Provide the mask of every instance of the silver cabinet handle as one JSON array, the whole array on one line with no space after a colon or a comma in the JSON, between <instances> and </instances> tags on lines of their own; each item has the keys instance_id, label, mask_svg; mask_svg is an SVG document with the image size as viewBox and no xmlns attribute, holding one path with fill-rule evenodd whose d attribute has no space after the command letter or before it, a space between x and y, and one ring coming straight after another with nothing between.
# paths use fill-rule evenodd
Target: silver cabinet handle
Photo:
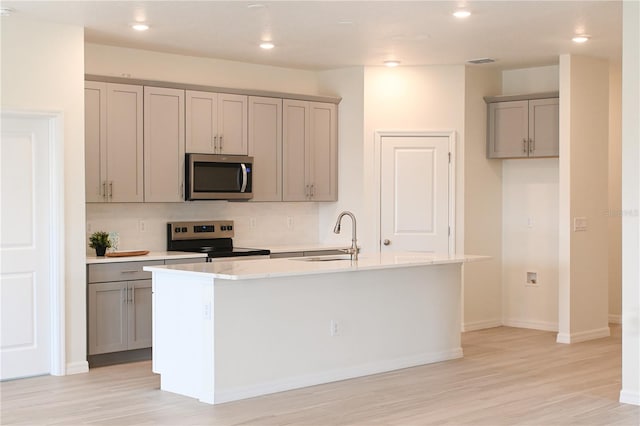
<instances>
[{"instance_id":1,"label":"silver cabinet handle","mask_svg":"<svg viewBox=\"0 0 640 426\"><path fill-rule=\"evenodd\" d=\"M135 270L124 270L120 272L123 273L136 273L141 271Z\"/></svg>"},{"instance_id":2,"label":"silver cabinet handle","mask_svg":"<svg viewBox=\"0 0 640 426\"><path fill-rule=\"evenodd\" d=\"M310 191L309 190L310 186L309 185L305 185L305 198L309 198Z\"/></svg>"},{"instance_id":3,"label":"silver cabinet handle","mask_svg":"<svg viewBox=\"0 0 640 426\"><path fill-rule=\"evenodd\" d=\"M388 239L384 239L383 242L384 245L387 246L391 244L391 241Z\"/></svg>"},{"instance_id":4,"label":"silver cabinet handle","mask_svg":"<svg viewBox=\"0 0 640 426\"><path fill-rule=\"evenodd\" d=\"M128 288L123 288L125 289L121 289L121 294L122 304L127 304L128 292Z\"/></svg>"},{"instance_id":5,"label":"silver cabinet handle","mask_svg":"<svg viewBox=\"0 0 640 426\"><path fill-rule=\"evenodd\" d=\"M216 153L218 149L218 137L216 134L214 137L214 153Z\"/></svg>"},{"instance_id":6,"label":"silver cabinet handle","mask_svg":"<svg viewBox=\"0 0 640 426\"><path fill-rule=\"evenodd\" d=\"M527 153L528 150L527 141L524 137L523 140L523 152L526 153Z\"/></svg>"},{"instance_id":7,"label":"silver cabinet handle","mask_svg":"<svg viewBox=\"0 0 640 426\"><path fill-rule=\"evenodd\" d=\"M535 141L533 139L529 139L529 153L533 153L535 150Z\"/></svg>"},{"instance_id":8,"label":"silver cabinet handle","mask_svg":"<svg viewBox=\"0 0 640 426\"><path fill-rule=\"evenodd\" d=\"M310 196L312 199L315 195L315 188L314 184L311 184L310 189Z\"/></svg>"},{"instance_id":9,"label":"silver cabinet handle","mask_svg":"<svg viewBox=\"0 0 640 426\"><path fill-rule=\"evenodd\" d=\"M104 199L108 198L107 187L107 181L103 181L102 186L102 195L103 199Z\"/></svg>"},{"instance_id":10,"label":"silver cabinet handle","mask_svg":"<svg viewBox=\"0 0 640 426\"><path fill-rule=\"evenodd\" d=\"M135 287L131 287L131 300L130 298L131 304L135 304Z\"/></svg>"},{"instance_id":11,"label":"silver cabinet handle","mask_svg":"<svg viewBox=\"0 0 640 426\"><path fill-rule=\"evenodd\" d=\"M113 183L111 180L109 183L109 198L112 198L113 196Z\"/></svg>"},{"instance_id":12,"label":"silver cabinet handle","mask_svg":"<svg viewBox=\"0 0 640 426\"><path fill-rule=\"evenodd\" d=\"M219 138L219 147L222 152L223 146L223 135L220 135Z\"/></svg>"}]
</instances>

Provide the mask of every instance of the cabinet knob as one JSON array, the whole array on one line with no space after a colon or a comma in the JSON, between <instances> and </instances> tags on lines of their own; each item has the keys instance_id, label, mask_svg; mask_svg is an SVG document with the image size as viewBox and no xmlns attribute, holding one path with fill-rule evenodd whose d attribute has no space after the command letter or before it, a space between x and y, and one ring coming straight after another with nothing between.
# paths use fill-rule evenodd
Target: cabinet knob
<instances>
[{"instance_id":1,"label":"cabinet knob","mask_svg":"<svg viewBox=\"0 0 640 426\"><path fill-rule=\"evenodd\" d=\"M384 239L383 242L384 245L387 246L391 244L391 241L388 239Z\"/></svg>"}]
</instances>

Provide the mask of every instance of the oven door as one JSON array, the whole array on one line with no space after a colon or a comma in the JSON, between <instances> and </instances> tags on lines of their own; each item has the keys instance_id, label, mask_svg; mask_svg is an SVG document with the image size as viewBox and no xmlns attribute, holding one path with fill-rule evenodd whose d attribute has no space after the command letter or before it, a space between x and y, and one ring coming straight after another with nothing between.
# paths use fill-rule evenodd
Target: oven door
<instances>
[{"instance_id":1,"label":"oven door","mask_svg":"<svg viewBox=\"0 0 640 426\"><path fill-rule=\"evenodd\" d=\"M252 198L252 174L253 158L246 156L234 156L207 154L187 154L185 165L185 182L186 186L185 196L186 200L247 200Z\"/></svg>"}]
</instances>

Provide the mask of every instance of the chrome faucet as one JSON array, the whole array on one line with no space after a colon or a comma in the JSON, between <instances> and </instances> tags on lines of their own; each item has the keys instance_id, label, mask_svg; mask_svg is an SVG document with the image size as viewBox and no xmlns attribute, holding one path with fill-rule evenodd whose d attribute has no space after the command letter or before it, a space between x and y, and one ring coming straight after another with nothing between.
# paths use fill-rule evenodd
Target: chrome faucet
<instances>
[{"instance_id":1,"label":"chrome faucet","mask_svg":"<svg viewBox=\"0 0 640 426\"><path fill-rule=\"evenodd\" d=\"M341 222L342 218L346 215L350 217L352 221L352 244L350 248L340 250L348 254L350 254L351 260L358 260L358 253L356 227L356 219L353 213L348 211L344 211L338 216L333 232L339 235L341 228Z\"/></svg>"}]
</instances>

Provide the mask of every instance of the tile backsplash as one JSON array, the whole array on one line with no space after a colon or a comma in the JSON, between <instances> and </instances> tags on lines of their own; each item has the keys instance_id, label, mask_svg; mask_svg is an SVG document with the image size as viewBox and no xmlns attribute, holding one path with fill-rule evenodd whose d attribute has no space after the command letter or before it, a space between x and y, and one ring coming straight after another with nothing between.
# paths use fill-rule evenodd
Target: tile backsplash
<instances>
[{"instance_id":1,"label":"tile backsplash","mask_svg":"<svg viewBox=\"0 0 640 426\"><path fill-rule=\"evenodd\" d=\"M87 254L93 254L93 249L88 248L88 238L90 233L100 230L117 233L119 237L119 250L141 249L155 251L166 251L166 223L173 221L208 220L235 220L234 245L239 246L266 248L270 246L297 244L312 244L318 242L318 205L314 203L267 203L212 201L200 201L183 203L86 203L87 237Z\"/></svg>"}]
</instances>

